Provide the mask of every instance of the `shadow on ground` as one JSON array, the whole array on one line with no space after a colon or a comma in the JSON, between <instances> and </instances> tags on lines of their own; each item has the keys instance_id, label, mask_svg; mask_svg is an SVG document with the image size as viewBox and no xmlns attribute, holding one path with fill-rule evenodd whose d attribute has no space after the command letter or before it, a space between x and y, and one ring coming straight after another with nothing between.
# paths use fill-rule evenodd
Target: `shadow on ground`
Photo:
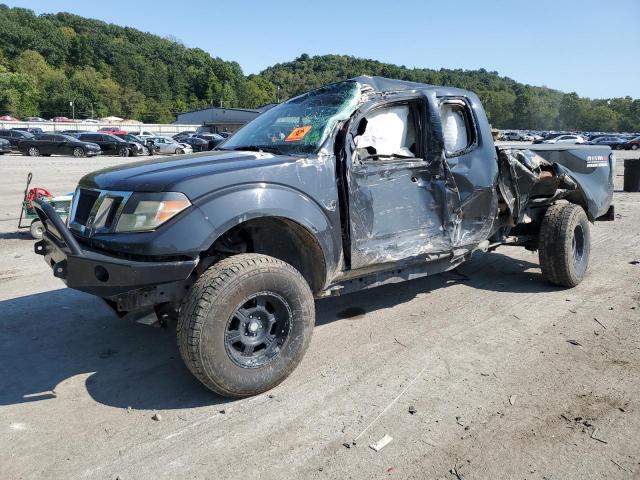
<instances>
[{"instance_id":1,"label":"shadow on ground","mask_svg":"<svg viewBox=\"0 0 640 480\"><path fill-rule=\"evenodd\" d=\"M34 241L33 236L32 238L28 230L24 230L26 231L22 231L4 232L0 233L0 239L5 240L18 239L29 240Z\"/></svg>"},{"instance_id":2,"label":"shadow on ground","mask_svg":"<svg viewBox=\"0 0 640 480\"><path fill-rule=\"evenodd\" d=\"M114 407L142 409L169 409L221 404L227 401L206 389L186 369L178 353L174 324L165 330L121 321L97 298L67 288L0 302L0 406L56 398L55 389L65 388L63 381L77 375L86 375L87 392L98 402ZM396 285L390 285L341 297L324 299L317 302L317 324L321 325L344 318L354 318L376 310L407 302L419 294L436 291L452 283L463 282L473 288L485 290L526 293L551 291L555 289L543 283L537 265L494 253L478 256L456 271Z\"/></svg>"}]
</instances>

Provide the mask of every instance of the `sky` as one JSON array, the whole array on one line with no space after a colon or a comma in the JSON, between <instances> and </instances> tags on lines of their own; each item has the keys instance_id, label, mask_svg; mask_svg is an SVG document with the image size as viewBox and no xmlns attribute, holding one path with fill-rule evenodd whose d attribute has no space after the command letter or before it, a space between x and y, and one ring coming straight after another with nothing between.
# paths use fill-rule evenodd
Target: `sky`
<instances>
[{"instance_id":1,"label":"sky","mask_svg":"<svg viewBox=\"0 0 640 480\"><path fill-rule=\"evenodd\" d=\"M189 1L185 2L158 0L0 0L8 5L31 9L39 14L64 11L138 29L159 35L176 37L188 47L197 47L223 59L239 62L245 74L256 73L273 64L290 61L300 55L345 54L411 67L476 69L483 68L531 85L544 86L593 98L629 96L640 99L640 0L414 0L320 1L262 0Z\"/></svg>"}]
</instances>

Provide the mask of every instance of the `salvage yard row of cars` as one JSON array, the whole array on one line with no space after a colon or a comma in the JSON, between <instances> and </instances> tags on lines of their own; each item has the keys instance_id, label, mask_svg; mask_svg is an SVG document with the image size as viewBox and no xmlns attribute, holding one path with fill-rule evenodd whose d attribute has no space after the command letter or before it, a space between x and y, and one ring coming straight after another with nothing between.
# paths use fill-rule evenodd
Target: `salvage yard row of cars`
<instances>
[{"instance_id":1,"label":"salvage yard row of cars","mask_svg":"<svg viewBox=\"0 0 640 480\"><path fill-rule=\"evenodd\" d=\"M156 135L149 131L127 132L114 127L110 127L99 131L66 130L62 132L44 132L40 129L34 128L28 128L0 129L0 154L16 151L29 156L40 156L61 155L79 157L89 157L99 155L118 155L123 157L144 155L163 154L184 154L196 151L210 151L223 140L223 136L211 133L181 132L173 137Z\"/></svg>"},{"instance_id":2,"label":"salvage yard row of cars","mask_svg":"<svg viewBox=\"0 0 640 480\"><path fill-rule=\"evenodd\" d=\"M578 133L570 132L547 132L519 131L504 131L499 133L498 140L509 141L532 142L535 144L573 144L606 145L613 149L622 150L636 150L640 149L640 133L596 133L582 132Z\"/></svg>"}]
</instances>

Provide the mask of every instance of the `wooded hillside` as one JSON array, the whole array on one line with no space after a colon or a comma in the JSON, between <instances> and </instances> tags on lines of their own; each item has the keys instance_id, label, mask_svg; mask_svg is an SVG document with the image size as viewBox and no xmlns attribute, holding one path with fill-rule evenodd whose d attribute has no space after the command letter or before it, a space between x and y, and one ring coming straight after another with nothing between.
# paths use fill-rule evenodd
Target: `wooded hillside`
<instances>
[{"instance_id":1,"label":"wooded hillside","mask_svg":"<svg viewBox=\"0 0 640 480\"><path fill-rule=\"evenodd\" d=\"M58 115L70 116L69 101L74 101L78 117L115 115L150 122L172 122L176 113L211 105L233 107L255 107L276 100L277 84L281 100L323 84L360 75L378 75L427 83L455 86L472 90L481 96L493 126L501 128L640 131L640 100L631 97L593 100L543 87L530 86L485 70L446 70L414 69L342 55L310 56L304 54L290 62L271 66L258 75L245 76L238 63L217 58L200 49L184 47L177 39L164 38L127 27L123 27L66 13L39 16L28 10L0 5L0 115L52 117Z\"/></svg>"}]
</instances>

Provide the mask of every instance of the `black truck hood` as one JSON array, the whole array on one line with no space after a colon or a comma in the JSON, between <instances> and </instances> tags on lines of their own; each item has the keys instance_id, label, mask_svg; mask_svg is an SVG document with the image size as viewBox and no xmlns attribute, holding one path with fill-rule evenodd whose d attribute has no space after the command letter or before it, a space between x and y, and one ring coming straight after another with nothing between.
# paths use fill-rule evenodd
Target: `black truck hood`
<instances>
[{"instance_id":1,"label":"black truck hood","mask_svg":"<svg viewBox=\"0 0 640 480\"><path fill-rule=\"evenodd\" d=\"M179 184L183 184L190 179L249 169L257 169L298 161L299 157L280 155L275 155L259 152L235 151L213 151L203 153L149 160L108 168L93 172L83 177L79 182L82 187L114 191L127 191L150 192L175 191L171 188ZM189 196L191 192L182 192Z\"/></svg>"}]
</instances>

